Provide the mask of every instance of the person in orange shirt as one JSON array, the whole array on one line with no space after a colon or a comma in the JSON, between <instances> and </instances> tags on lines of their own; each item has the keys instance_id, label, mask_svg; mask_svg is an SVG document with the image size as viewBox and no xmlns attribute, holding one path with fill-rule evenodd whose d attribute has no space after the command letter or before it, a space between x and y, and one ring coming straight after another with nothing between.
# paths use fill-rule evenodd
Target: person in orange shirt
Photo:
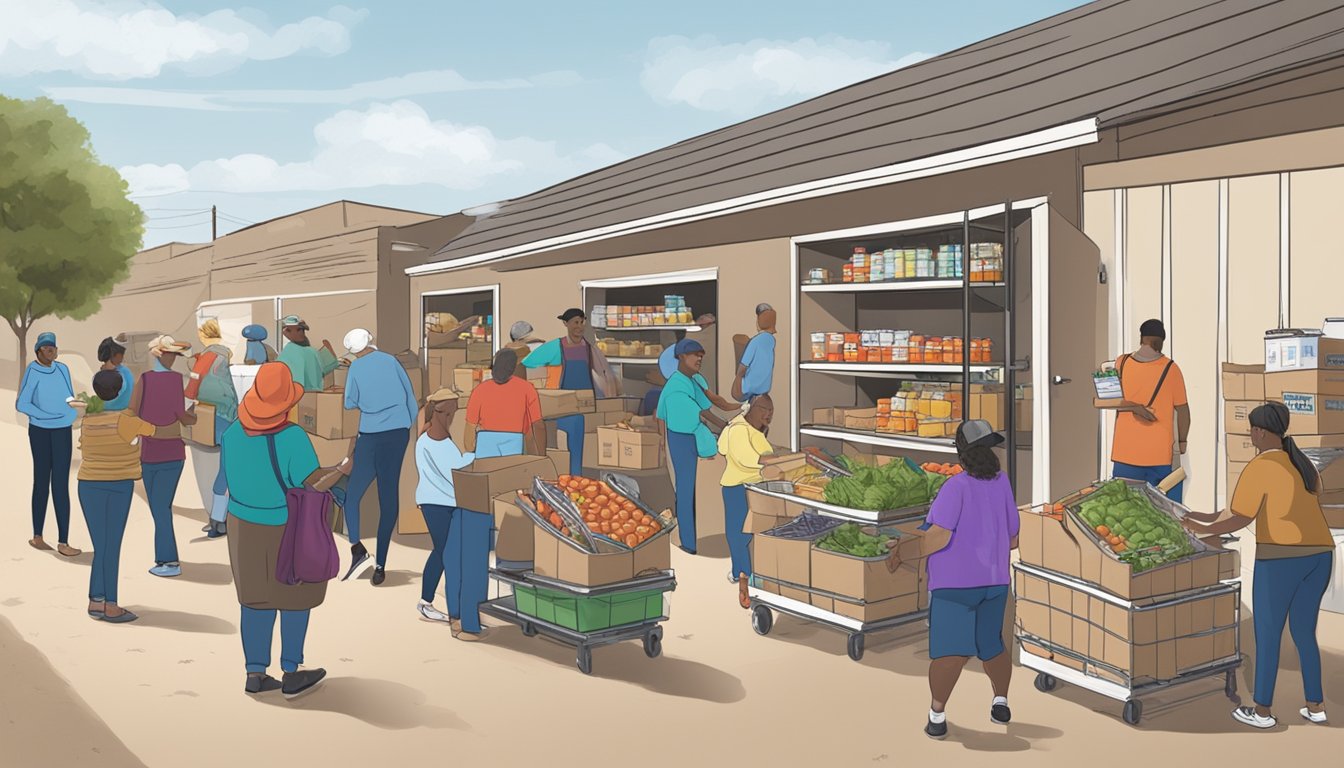
<instances>
[{"instance_id":1,"label":"person in orange shirt","mask_svg":"<svg viewBox=\"0 0 1344 768\"><path fill-rule=\"evenodd\" d=\"M1310 723L1326 725L1320 653L1316 633L1322 599L1331 580L1335 544L1319 501L1321 481L1315 466L1287 434L1290 416L1286 405L1272 401L1251 411L1251 439L1259 455L1244 468L1230 502L1230 516L1189 512L1185 519L1186 527L1200 536L1228 534L1256 522L1256 541L1252 602L1256 650L1254 707L1238 707L1232 714L1238 722L1260 729L1273 728L1277 723L1271 710L1279 662L1280 641L1287 623L1299 659L1306 704L1298 713Z\"/></svg>"},{"instance_id":2,"label":"person in orange shirt","mask_svg":"<svg viewBox=\"0 0 1344 768\"><path fill-rule=\"evenodd\" d=\"M467 407L465 446L479 458L520 455L526 452L536 455L545 455L546 435L537 391L531 383L516 375L519 357L515 351L506 348L496 354L492 368L490 379L477 386L470 396Z\"/></svg>"},{"instance_id":3,"label":"person in orange shirt","mask_svg":"<svg viewBox=\"0 0 1344 768\"><path fill-rule=\"evenodd\" d=\"M1180 367L1162 352L1167 333L1161 320L1151 319L1143 323L1140 329L1141 345L1135 353L1119 357L1116 366L1120 376L1123 395L1130 407L1117 413L1112 451L1113 477L1144 481L1155 487L1173 471L1172 444L1177 435L1180 454L1186 453L1191 420L1185 383ZM1172 488L1166 495L1178 504L1182 501L1183 483Z\"/></svg>"}]
</instances>

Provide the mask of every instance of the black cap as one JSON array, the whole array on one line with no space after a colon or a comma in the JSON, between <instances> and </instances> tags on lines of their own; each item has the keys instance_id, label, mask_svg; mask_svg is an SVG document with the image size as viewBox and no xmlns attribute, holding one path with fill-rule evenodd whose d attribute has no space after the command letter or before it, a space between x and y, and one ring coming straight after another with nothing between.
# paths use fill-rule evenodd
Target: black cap
<instances>
[{"instance_id":1,"label":"black cap","mask_svg":"<svg viewBox=\"0 0 1344 768\"><path fill-rule=\"evenodd\" d=\"M586 319L586 314L581 309L575 308L569 308L562 315L558 316L558 319L567 323L577 317Z\"/></svg>"},{"instance_id":2,"label":"black cap","mask_svg":"<svg viewBox=\"0 0 1344 768\"><path fill-rule=\"evenodd\" d=\"M1155 319L1151 319L1142 323L1140 327L1140 338L1157 338L1165 340L1167 338L1165 327L1161 320Z\"/></svg>"}]
</instances>

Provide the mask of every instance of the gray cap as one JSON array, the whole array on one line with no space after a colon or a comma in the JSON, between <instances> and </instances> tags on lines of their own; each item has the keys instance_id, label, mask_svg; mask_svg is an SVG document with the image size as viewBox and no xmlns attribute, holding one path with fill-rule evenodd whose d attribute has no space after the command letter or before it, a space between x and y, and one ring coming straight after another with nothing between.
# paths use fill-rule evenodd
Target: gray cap
<instances>
[{"instance_id":1,"label":"gray cap","mask_svg":"<svg viewBox=\"0 0 1344 768\"><path fill-rule=\"evenodd\" d=\"M767 303L761 303L756 306L755 311L756 315L758 316L768 311L772 311L774 309Z\"/></svg>"},{"instance_id":2,"label":"gray cap","mask_svg":"<svg viewBox=\"0 0 1344 768\"><path fill-rule=\"evenodd\" d=\"M513 323L510 329L510 336L512 340L517 341L525 339L534 332L533 326L526 321L519 320Z\"/></svg>"},{"instance_id":3,"label":"gray cap","mask_svg":"<svg viewBox=\"0 0 1344 768\"><path fill-rule=\"evenodd\" d=\"M978 446L991 447L1002 444L1005 439L1002 435L994 431L989 423L984 420L970 420L964 422L959 426L957 436L962 443L968 447Z\"/></svg>"}]
</instances>

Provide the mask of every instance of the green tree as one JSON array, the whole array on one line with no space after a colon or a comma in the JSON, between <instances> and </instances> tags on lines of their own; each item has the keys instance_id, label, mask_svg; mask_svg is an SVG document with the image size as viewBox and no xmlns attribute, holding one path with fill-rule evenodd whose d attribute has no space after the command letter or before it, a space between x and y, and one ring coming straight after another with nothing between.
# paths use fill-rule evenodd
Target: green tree
<instances>
[{"instance_id":1,"label":"green tree","mask_svg":"<svg viewBox=\"0 0 1344 768\"><path fill-rule=\"evenodd\" d=\"M49 99L19 100L0 96L0 311L17 338L21 377L29 352L28 333L36 321L48 316L83 320L98 311L101 299L129 275L131 260L142 244L144 213L128 196L128 185L115 169L100 162L93 151L88 130L62 107Z\"/></svg>"}]
</instances>

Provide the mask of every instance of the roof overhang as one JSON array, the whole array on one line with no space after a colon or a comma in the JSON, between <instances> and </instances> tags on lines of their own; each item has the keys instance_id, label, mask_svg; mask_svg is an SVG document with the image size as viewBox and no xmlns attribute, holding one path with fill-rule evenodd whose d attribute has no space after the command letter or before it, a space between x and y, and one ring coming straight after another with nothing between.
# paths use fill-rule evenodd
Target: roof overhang
<instances>
[{"instance_id":1,"label":"roof overhang","mask_svg":"<svg viewBox=\"0 0 1344 768\"><path fill-rule=\"evenodd\" d=\"M777 205L950 173L1095 143L1098 139L1099 121L1094 117L1034 132L945 153L848 174L811 181L598 228L591 229L479 254L442 259L406 269L407 275L418 276L458 270L511 260L525 256ZM452 250L451 243L435 255L440 256Z\"/></svg>"}]
</instances>

